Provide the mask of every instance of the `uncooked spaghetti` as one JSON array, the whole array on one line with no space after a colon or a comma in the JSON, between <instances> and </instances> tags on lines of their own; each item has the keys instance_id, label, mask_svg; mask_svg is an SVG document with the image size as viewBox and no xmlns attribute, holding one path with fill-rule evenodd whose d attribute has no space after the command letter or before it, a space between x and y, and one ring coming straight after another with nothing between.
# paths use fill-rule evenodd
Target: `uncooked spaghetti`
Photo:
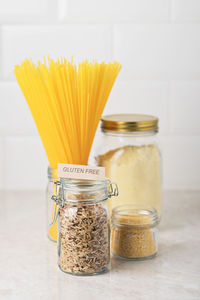
<instances>
[{"instance_id":1,"label":"uncooked spaghetti","mask_svg":"<svg viewBox=\"0 0 200 300\"><path fill-rule=\"evenodd\" d=\"M32 61L27 59L20 65L15 66L15 74L19 85L22 91L30 109L46 152L51 168L57 168L57 163L78 164L87 165L90 151L98 124L115 80L122 66L118 62L110 63L101 63L85 61L77 65L70 61L62 58L56 61L49 59L43 63L39 62L36 66Z\"/></svg>"}]
</instances>

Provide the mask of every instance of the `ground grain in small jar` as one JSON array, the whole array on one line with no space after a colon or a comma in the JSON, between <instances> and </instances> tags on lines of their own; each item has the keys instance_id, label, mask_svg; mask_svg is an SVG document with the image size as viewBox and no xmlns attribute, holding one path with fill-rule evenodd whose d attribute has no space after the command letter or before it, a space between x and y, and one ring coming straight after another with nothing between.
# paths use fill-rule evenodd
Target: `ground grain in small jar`
<instances>
[{"instance_id":1,"label":"ground grain in small jar","mask_svg":"<svg viewBox=\"0 0 200 300\"><path fill-rule=\"evenodd\" d=\"M146 219L142 216L138 216L135 220L135 222L142 227L136 227L138 226L133 227L125 225L118 226L113 224L112 231L112 252L116 255L125 258L143 258L153 256L157 251L157 245L152 227L145 227L146 223ZM134 219L130 220L133 226L134 224ZM144 227L141 226L143 223ZM121 217L122 224L123 222Z\"/></svg>"},{"instance_id":2,"label":"ground grain in small jar","mask_svg":"<svg viewBox=\"0 0 200 300\"><path fill-rule=\"evenodd\" d=\"M98 203L87 205L83 203L73 204L68 201L60 211L60 231L59 235L60 245L60 254L59 265L63 271L78 274L89 274L103 271L107 267L110 258L109 225L107 216L107 212L102 203Z\"/></svg>"}]
</instances>

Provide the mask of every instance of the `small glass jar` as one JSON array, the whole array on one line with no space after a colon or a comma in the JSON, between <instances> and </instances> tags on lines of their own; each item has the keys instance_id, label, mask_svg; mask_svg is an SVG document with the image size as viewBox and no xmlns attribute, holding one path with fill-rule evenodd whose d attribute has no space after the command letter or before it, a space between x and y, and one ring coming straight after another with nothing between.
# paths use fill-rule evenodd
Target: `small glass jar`
<instances>
[{"instance_id":1,"label":"small glass jar","mask_svg":"<svg viewBox=\"0 0 200 300\"><path fill-rule=\"evenodd\" d=\"M113 209L112 214L112 252L115 257L130 260L142 260L152 258L157 254L158 246L157 230L158 220L158 215L155 209L146 206L128 205L123 205Z\"/></svg>"},{"instance_id":2,"label":"small glass jar","mask_svg":"<svg viewBox=\"0 0 200 300\"><path fill-rule=\"evenodd\" d=\"M58 180L57 177L57 169L53 169L49 167L48 168L47 173L48 177L48 181L46 189L46 198L47 216L47 235L50 240L56 242L57 240L57 221L56 223L51 225L52 222L55 214L56 214L57 208L56 204L53 200L52 202L52 197L55 193L55 185L54 183Z\"/></svg>"},{"instance_id":3,"label":"small glass jar","mask_svg":"<svg viewBox=\"0 0 200 300\"><path fill-rule=\"evenodd\" d=\"M101 127L102 133L95 151L95 163L99 166L105 167L107 177L118 184L119 192L119 197L109 201L110 212L115 207L119 205L130 204L147 205L156 209L160 218L162 198L161 175L161 156L157 134L158 132L158 119L155 117L147 115L127 114L120 114L118 115L109 115L102 118L101 123Z\"/></svg>"},{"instance_id":4,"label":"small glass jar","mask_svg":"<svg viewBox=\"0 0 200 300\"><path fill-rule=\"evenodd\" d=\"M67 179L61 178L57 185L59 189L58 196L53 198L59 206L58 217L58 264L60 269L64 272L76 275L90 275L99 274L108 270L110 259L110 237L109 214L107 206L107 199L113 195L118 196L117 186L113 191L113 184L109 181L99 181L77 180Z\"/></svg>"}]
</instances>

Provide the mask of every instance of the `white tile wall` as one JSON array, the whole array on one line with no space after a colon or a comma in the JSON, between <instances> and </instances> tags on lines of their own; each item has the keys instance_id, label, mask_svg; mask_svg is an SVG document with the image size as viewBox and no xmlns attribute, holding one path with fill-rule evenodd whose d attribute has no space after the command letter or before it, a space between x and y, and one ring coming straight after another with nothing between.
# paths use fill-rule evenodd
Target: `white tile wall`
<instances>
[{"instance_id":1,"label":"white tile wall","mask_svg":"<svg viewBox=\"0 0 200 300\"><path fill-rule=\"evenodd\" d=\"M11 137L5 139L5 166L6 166L4 175L5 179L4 185L5 189L17 190L20 189L42 189L45 187L47 180L47 160L39 137Z\"/></svg>"},{"instance_id":2,"label":"white tile wall","mask_svg":"<svg viewBox=\"0 0 200 300\"><path fill-rule=\"evenodd\" d=\"M1 8L0 15L2 18L6 18L9 16L15 16L34 15L45 15L47 10L48 4L47 0L36 0L32 1L22 0L14 1L16 0L9 0L3 1L5 0L0 0L0 1Z\"/></svg>"},{"instance_id":3,"label":"white tile wall","mask_svg":"<svg viewBox=\"0 0 200 300\"><path fill-rule=\"evenodd\" d=\"M0 25L0 80L2 78L3 72L3 67L2 52L2 28Z\"/></svg>"},{"instance_id":4,"label":"white tile wall","mask_svg":"<svg viewBox=\"0 0 200 300\"><path fill-rule=\"evenodd\" d=\"M187 21L191 22L200 21L200 1L198 0L172 0L172 8L173 20L178 21Z\"/></svg>"},{"instance_id":5,"label":"white tile wall","mask_svg":"<svg viewBox=\"0 0 200 300\"><path fill-rule=\"evenodd\" d=\"M170 96L170 109L171 115L170 113L171 123L171 132L181 133L182 135L189 134L187 135L196 134L200 134L200 115L199 111L200 105L200 81L177 81L171 83Z\"/></svg>"},{"instance_id":6,"label":"white tile wall","mask_svg":"<svg viewBox=\"0 0 200 300\"><path fill-rule=\"evenodd\" d=\"M160 117L160 130L164 153L164 188L169 189L200 189L200 123L199 119L200 101L200 0L194 0L85 0L5 0L0 0L0 189L44 189L46 182L46 170L48 163L37 132L27 105L13 75L13 67L27 57L31 57L35 60L42 59L44 55L49 55L55 58L62 55L69 58L73 55L77 58L117 59L122 63L123 68L110 96L104 113L116 113L125 112L154 114Z\"/></svg>"},{"instance_id":7,"label":"white tile wall","mask_svg":"<svg viewBox=\"0 0 200 300\"><path fill-rule=\"evenodd\" d=\"M105 114L120 113L127 113L130 109L136 113L141 113L155 115L159 117L160 121L160 129L161 133L167 133L169 128L168 119L168 105L169 89L169 85L167 82L157 81L139 81L129 80L127 81L117 80L105 109Z\"/></svg>"},{"instance_id":8,"label":"white tile wall","mask_svg":"<svg viewBox=\"0 0 200 300\"><path fill-rule=\"evenodd\" d=\"M162 139L163 154L164 186L165 189L176 189L185 190L189 188L192 189L200 189L200 161L199 157L200 149L200 141L199 137L193 136L169 136Z\"/></svg>"},{"instance_id":9,"label":"white tile wall","mask_svg":"<svg viewBox=\"0 0 200 300\"><path fill-rule=\"evenodd\" d=\"M14 78L13 71L13 66L21 61L26 57L31 57L35 61L42 58L46 55L55 58L62 56L69 58L73 56L79 58L86 57L100 59L111 59L111 28L107 25L87 25L79 25L49 26L45 25L41 26L34 26L30 25L26 26L2 26L2 49L3 71L3 75L5 79Z\"/></svg>"},{"instance_id":10,"label":"white tile wall","mask_svg":"<svg viewBox=\"0 0 200 300\"><path fill-rule=\"evenodd\" d=\"M18 82L10 82L2 81L0 84L0 112L1 116L0 121L0 136L27 136L34 135L32 136L38 135L36 128L29 109L27 104L17 83Z\"/></svg>"},{"instance_id":11,"label":"white tile wall","mask_svg":"<svg viewBox=\"0 0 200 300\"><path fill-rule=\"evenodd\" d=\"M68 1L66 12L64 15L61 9L61 18L75 22L120 22L143 21L147 22L160 21L165 21L169 19L170 8L170 0L127 0L123 1L119 0L86 0L82 1L78 0ZM61 2L64 7L63 3L66 4L65 0Z\"/></svg>"},{"instance_id":12,"label":"white tile wall","mask_svg":"<svg viewBox=\"0 0 200 300\"><path fill-rule=\"evenodd\" d=\"M29 0L0 0L0 23L4 24L5 23L26 23L35 22L37 21L41 23L48 20L50 16L53 21L56 11L57 13L57 8L56 1L54 0L33 0L35 1Z\"/></svg>"},{"instance_id":13,"label":"white tile wall","mask_svg":"<svg viewBox=\"0 0 200 300\"><path fill-rule=\"evenodd\" d=\"M4 142L2 138L0 138L0 189L3 189L4 188L4 184L5 180L4 175L5 168L4 159L5 155L4 157L5 150L4 152L5 148L4 150Z\"/></svg>"},{"instance_id":14,"label":"white tile wall","mask_svg":"<svg viewBox=\"0 0 200 300\"><path fill-rule=\"evenodd\" d=\"M200 79L200 24L159 24L159 26L156 24L127 24L123 25L114 25L114 58L120 61L125 67L123 71L123 79L128 79L132 78L136 79L161 80Z\"/></svg>"}]
</instances>

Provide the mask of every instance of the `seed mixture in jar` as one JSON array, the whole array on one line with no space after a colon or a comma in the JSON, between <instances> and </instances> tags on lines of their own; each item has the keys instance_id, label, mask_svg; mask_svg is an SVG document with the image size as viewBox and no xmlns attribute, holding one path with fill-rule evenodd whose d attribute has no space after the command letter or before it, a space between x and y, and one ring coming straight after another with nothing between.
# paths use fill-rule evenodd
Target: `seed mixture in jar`
<instances>
[{"instance_id":1,"label":"seed mixture in jar","mask_svg":"<svg viewBox=\"0 0 200 300\"><path fill-rule=\"evenodd\" d=\"M139 210L131 210L130 208L125 211L125 215L121 210L122 215L116 213L116 210L113 210L114 218L112 215L112 251L114 255L124 258L131 259L140 259L144 258L153 257L157 252L157 227L156 229L157 221L157 214L155 210L153 210L154 215L153 219L151 215L146 214L146 211L141 209Z\"/></svg>"},{"instance_id":2,"label":"seed mixture in jar","mask_svg":"<svg viewBox=\"0 0 200 300\"><path fill-rule=\"evenodd\" d=\"M85 204L80 202L77 203L65 202L63 208L60 208L59 225L59 266L63 271L76 274L88 274L97 273L105 270L109 262L110 256L110 248L109 237L110 233L107 212L102 203L95 203Z\"/></svg>"}]
</instances>

